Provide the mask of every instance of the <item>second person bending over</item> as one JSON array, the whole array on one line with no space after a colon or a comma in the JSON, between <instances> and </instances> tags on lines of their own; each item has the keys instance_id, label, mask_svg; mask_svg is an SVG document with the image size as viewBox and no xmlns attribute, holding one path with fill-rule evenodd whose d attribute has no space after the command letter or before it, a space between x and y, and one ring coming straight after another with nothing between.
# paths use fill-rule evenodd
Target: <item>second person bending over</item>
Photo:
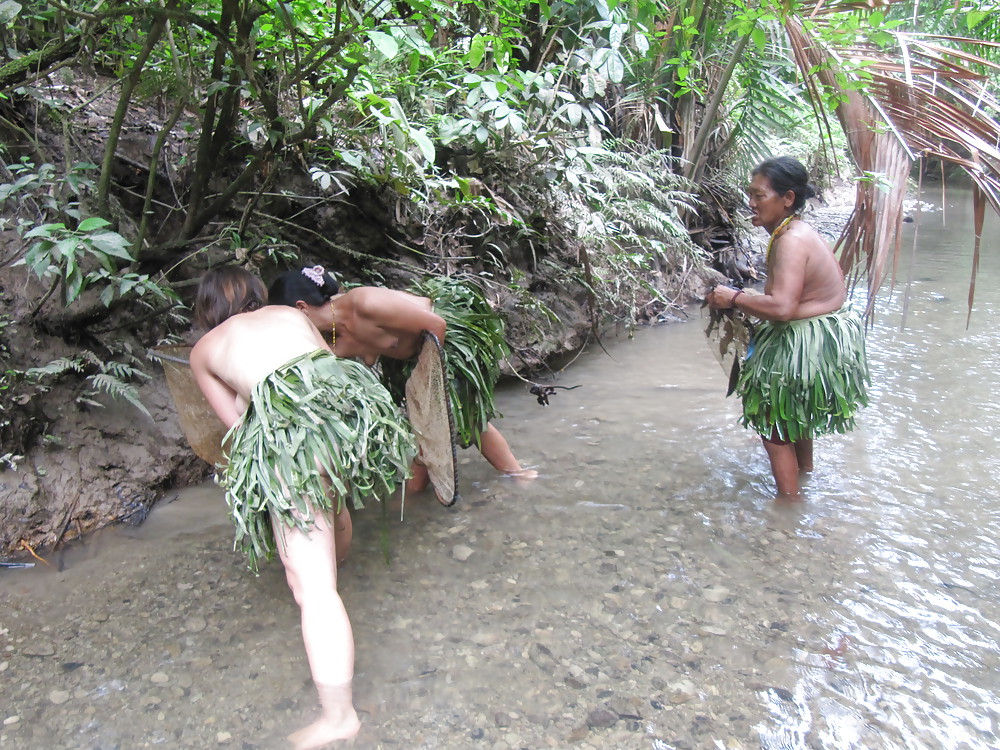
<instances>
[{"instance_id":1,"label":"second person bending over","mask_svg":"<svg viewBox=\"0 0 1000 750\"><path fill-rule=\"evenodd\" d=\"M535 478L537 471L522 468L501 432L489 421L498 415L493 402L493 389L499 377L499 349L502 345L502 323L490 309L478 290L453 279L438 278L426 283L428 296L373 286L358 286L341 293L339 283L319 265L281 274L269 287L269 303L295 307L304 312L320 331L329 336L331 347L337 356L359 359L373 367L381 356L389 359L381 365L390 391L401 400L403 384L421 348L423 330L433 333L444 347L449 379L449 394L461 447L476 444L487 461L498 471L523 479ZM455 340L466 337L464 350L476 349L475 361L464 360L457 366ZM429 484L426 469L417 465L409 489L421 490ZM489 340L476 332L496 325L498 333Z\"/></svg>"}]
</instances>

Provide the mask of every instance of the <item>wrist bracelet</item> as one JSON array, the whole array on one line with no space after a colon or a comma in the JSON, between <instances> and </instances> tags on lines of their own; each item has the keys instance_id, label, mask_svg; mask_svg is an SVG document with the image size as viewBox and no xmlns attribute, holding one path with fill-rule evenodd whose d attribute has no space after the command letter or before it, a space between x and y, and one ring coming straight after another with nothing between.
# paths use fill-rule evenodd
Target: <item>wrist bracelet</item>
<instances>
[{"instance_id":1,"label":"wrist bracelet","mask_svg":"<svg viewBox=\"0 0 1000 750\"><path fill-rule=\"evenodd\" d=\"M735 307L736 301L737 298L742 294L744 294L744 290L741 289L736 291L731 300L731 307Z\"/></svg>"}]
</instances>

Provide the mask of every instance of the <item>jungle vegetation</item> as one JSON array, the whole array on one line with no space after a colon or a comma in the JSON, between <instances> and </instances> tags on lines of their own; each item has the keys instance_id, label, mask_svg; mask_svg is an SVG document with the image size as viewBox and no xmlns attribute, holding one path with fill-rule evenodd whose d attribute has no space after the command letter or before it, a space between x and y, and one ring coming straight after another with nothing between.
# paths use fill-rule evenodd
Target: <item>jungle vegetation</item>
<instances>
[{"instance_id":1,"label":"jungle vegetation","mask_svg":"<svg viewBox=\"0 0 1000 750\"><path fill-rule=\"evenodd\" d=\"M334 268L347 263L375 280L386 267L443 274L468 269L513 297L542 330L553 315L530 286L540 272L585 296L594 323L635 318L653 300L662 307L678 303L682 284L739 231L740 188L749 167L785 143L819 175L842 171L858 181L857 210L838 247L845 269L873 293L895 272L903 196L918 161L965 171L974 185L979 217L988 205L1000 211L1000 114L996 94L1000 56L1000 5L995 0L826 2L791 0L293 0L0 0L0 231L7 233L0 268L18 269L41 290L14 314L8 287L0 323L3 406L0 462L13 463L41 433L31 406L55 379L75 375L83 403L109 392L140 405L135 385L147 366L142 351L186 327L190 287L208 264L236 261L260 268L293 261L302 246ZM12 327L29 327L67 342L67 356L39 363L7 346ZM372 236L349 242L324 223L347 206L377 227Z\"/></svg>"}]
</instances>

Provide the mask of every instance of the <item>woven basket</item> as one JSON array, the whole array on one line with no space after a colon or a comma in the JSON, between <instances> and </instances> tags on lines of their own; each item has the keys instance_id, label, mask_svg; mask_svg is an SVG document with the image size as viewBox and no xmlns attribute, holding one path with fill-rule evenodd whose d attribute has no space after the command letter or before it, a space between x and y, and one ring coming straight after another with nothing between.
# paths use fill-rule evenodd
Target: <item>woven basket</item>
<instances>
[{"instance_id":1,"label":"woven basket","mask_svg":"<svg viewBox=\"0 0 1000 750\"><path fill-rule=\"evenodd\" d=\"M212 465L223 463L222 441L226 433L226 429L211 407L198 386L188 363L192 346L160 346L152 350L152 356L159 361L164 370L168 386L175 405L182 430L196 455Z\"/></svg>"}]
</instances>

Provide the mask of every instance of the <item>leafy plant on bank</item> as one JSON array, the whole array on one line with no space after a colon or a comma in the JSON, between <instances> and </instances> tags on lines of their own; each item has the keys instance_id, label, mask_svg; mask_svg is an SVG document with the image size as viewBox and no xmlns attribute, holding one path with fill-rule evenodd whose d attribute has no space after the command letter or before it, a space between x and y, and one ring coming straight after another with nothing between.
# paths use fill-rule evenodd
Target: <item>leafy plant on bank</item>
<instances>
[{"instance_id":1,"label":"leafy plant on bank","mask_svg":"<svg viewBox=\"0 0 1000 750\"><path fill-rule=\"evenodd\" d=\"M62 288L62 307L71 307L89 287L99 290L98 297L104 308L115 303L137 303L155 311L154 303L165 303L168 309L181 303L173 290L154 281L149 275L130 270L134 263L128 240L110 228L110 221L97 217L83 218L85 198L94 186L88 175L95 165L85 163L73 165L64 175L52 164L44 164L37 168L26 159L7 169L17 179L0 185L0 207L9 215L5 219L25 241L7 263L25 266L32 275L48 285L48 290L35 304L29 318L34 318L56 290ZM83 351L79 356L59 358L44 366L20 369L5 363L2 388L12 396L16 389L18 407L24 409L47 391L54 380L68 373L82 375L89 386L76 399L77 403L96 404L94 397L101 393L126 401L147 415L147 411L140 401L135 382L150 377L141 369L141 363L123 347L116 347L121 350L106 361L91 351ZM2 450L17 441L9 435ZM10 363L9 350L5 349L4 362ZM4 417L4 425L12 424L10 418ZM44 221L53 218L63 219L58 222Z\"/></svg>"},{"instance_id":2,"label":"leafy plant on bank","mask_svg":"<svg viewBox=\"0 0 1000 750\"><path fill-rule=\"evenodd\" d=\"M147 416L152 417L141 401L134 380L147 380L150 376L141 369L141 362L128 352L126 362L106 361L90 350L82 350L78 356L58 358L41 367L30 368L23 374L38 385L41 393L47 392L57 380L71 373L83 376L88 386L74 399L77 404L104 407L97 399L103 393L113 398L126 401Z\"/></svg>"},{"instance_id":3,"label":"leafy plant on bank","mask_svg":"<svg viewBox=\"0 0 1000 750\"><path fill-rule=\"evenodd\" d=\"M692 184L670 171L671 157L663 152L642 152L629 143L617 143L615 149L582 147L568 152L565 176L565 216L574 218L576 235L586 259L584 266L586 283L593 297L592 306L595 321L633 321L655 317L659 309L678 306L677 300L665 297L664 276L676 272L697 273L705 268L707 254L691 241L684 219L685 214L698 212L700 206ZM660 308L651 310L646 307L651 300ZM652 279L659 279L662 283L654 285Z\"/></svg>"}]
</instances>

